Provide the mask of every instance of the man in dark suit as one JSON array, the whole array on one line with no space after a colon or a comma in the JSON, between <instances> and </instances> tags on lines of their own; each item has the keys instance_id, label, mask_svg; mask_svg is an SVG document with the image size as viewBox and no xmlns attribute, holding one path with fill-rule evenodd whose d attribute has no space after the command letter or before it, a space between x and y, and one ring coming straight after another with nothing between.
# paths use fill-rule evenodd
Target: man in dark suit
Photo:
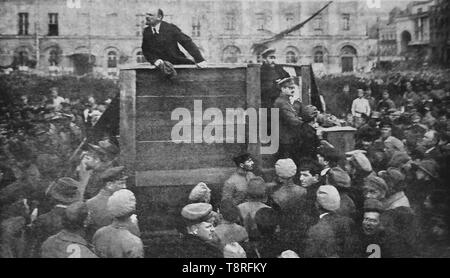
<instances>
[{"instance_id":1,"label":"man in dark suit","mask_svg":"<svg viewBox=\"0 0 450 278\"><path fill-rule=\"evenodd\" d=\"M199 67L205 67L206 63L198 48L191 38L185 34L175 25L162 21L164 15L162 9L155 9L155 10L147 13L146 18L148 26L144 31L143 35L142 50L145 57L150 63L160 68L164 63L166 61L176 65L185 64L195 64ZM178 46L178 43L194 58L195 62L187 58L181 51Z\"/></svg>"},{"instance_id":2,"label":"man in dark suit","mask_svg":"<svg viewBox=\"0 0 450 278\"><path fill-rule=\"evenodd\" d=\"M281 65L276 64L276 54L275 56L276 49L270 48L260 53L263 60L263 63L261 67L261 107L266 108L271 108L274 102L279 95L279 90L275 81L290 77L289 74L285 71Z\"/></svg>"}]
</instances>

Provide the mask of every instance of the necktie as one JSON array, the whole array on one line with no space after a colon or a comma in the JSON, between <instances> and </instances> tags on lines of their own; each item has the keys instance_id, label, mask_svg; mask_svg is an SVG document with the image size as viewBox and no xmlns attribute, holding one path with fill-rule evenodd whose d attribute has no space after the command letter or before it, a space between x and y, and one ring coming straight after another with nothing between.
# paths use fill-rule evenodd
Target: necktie
<instances>
[{"instance_id":1,"label":"necktie","mask_svg":"<svg viewBox=\"0 0 450 278\"><path fill-rule=\"evenodd\" d=\"M154 35L158 35L158 33L156 29L156 28L153 27L152 30L153 28L153 33Z\"/></svg>"}]
</instances>

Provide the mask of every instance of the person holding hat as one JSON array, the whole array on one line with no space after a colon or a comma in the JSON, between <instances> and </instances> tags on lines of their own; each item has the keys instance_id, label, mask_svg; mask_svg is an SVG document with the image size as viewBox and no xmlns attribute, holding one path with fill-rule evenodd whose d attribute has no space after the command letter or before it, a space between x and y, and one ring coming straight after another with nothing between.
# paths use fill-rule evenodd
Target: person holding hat
<instances>
[{"instance_id":1,"label":"person holding hat","mask_svg":"<svg viewBox=\"0 0 450 278\"><path fill-rule=\"evenodd\" d=\"M261 107L270 109L278 96L279 92L276 82L276 80L280 80L289 77L289 75L283 68L283 67L277 64L276 61L275 49L271 48L268 48L261 53L262 63L260 70L261 90ZM268 113L268 117L271 115Z\"/></svg>"},{"instance_id":2,"label":"person holding hat","mask_svg":"<svg viewBox=\"0 0 450 278\"><path fill-rule=\"evenodd\" d=\"M250 240L257 235L257 229L254 220L255 215L258 210L264 207L270 207L264 203L268 202L267 201L266 183L262 177L255 177L250 180L248 184L247 195L247 202L242 203L237 206L240 212L241 219L243 219L243 224L249 234Z\"/></svg>"},{"instance_id":3,"label":"person holding hat","mask_svg":"<svg viewBox=\"0 0 450 278\"><path fill-rule=\"evenodd\" d=\"M137 221L135 213L136 207L136 199L134 193L127 189L121 189L111 194L113 195L109 197L107 205L109 213L113 217L113 221L110 225L100 228L94 235L92 240L97 255L102 258L143 258L144 256L143 244L140 238L130 231L130 226L137 226Z\"/></svg>"},{"instance_id":4,"label":"person holding hat","mask_svg":"<svg viewBox=\"0 0 450 278\"><path fill-rule=\"evenodd\" d=\"M176 25L163 21L164 15L163 11L161 9L153 8L146 13L147 26L144 30L143 34L142 47L141 47L146 60L157 67L164 65L164 60L174 65L187 64L195 64L199 67L206 67L206 62L197 46L188 35L184 34ZM178 45L179 44L194 58L195 62L187 58L181 51Z\"/></svg>"},{"instance_id":5,"label":"person holding hat","mask_svg":"<svg viewBox=\"0 0 450 278\"><path fill-rule=\"evenodd\" d=\"M360 236L360 242L359 255L363 258L400 258L413 257L408 251L408 246L398 232L383 226L381 219L381 216L384 211L383 205L378 199L367 199L364 203L364 214Z\"/></svg>"},{"instance_id":6,"label":"person holding hat","mask_svg":"<svg viewBox=\"0 0 450 278\"><path fill-rule=\"evenodd\" d=\"M255 177L254 173L252 171L254 170L255 164L250 154L248 153L243 153L233 158L234 163L237 167L236 171L225 182L222 191L222 200L229 199L233 201L236 206L244 202L246 198L248 185L249 180Z\"/></svg>"},{"instance_id":7,"label":"person holding hat","mask_svg":"<svg viewBox=\"0 0 450 278\"><path fill-rule=\"evenodd\" d=\"M124 169L123 165L118 167L114 167L109 169L102 174L101 178L105 185L96 196L86 201L90 214L90 219L88 227L88 238L92 238L93 234L102 227L110 225L113 221L113 217L109 211L107 206L109 198L117 191L122 189L126 189L126 181L128 177L124 173ZM130 232L137 236L140 236L139 226L133 225L129 227Z\"/></svg>"},{"instance_id":8,"label":"person holding hat","mask_svg":"<svg viewBox=\"0 0 450 278\"><path fill-rule=\"evenodd\" d=\"M67 207L62 222L63 229L58 233L50 237L42 244L41 253L41 258L99 258L91 249L85 238L84 228L86 224L88 216L88 208L84 202L78 201Z\"/></svg>"},{"instance_id":9,"label":"person holding hat","mask_svg":"<svg viewBox=\"0 0 450 278\"><path fill-rule=\"evenodd\" d=\"M303 121L301 117L297 113L290 100L294 96L295 84L291 78L285 78L277 82L281 90L279 97L275 101L273 107L279 109L279 140L280 146L277 154L277 158L296 158L298 137Z\"/></svg>"},{"instance_id":10,"label":"person holding hat","mask_svg":"<svg viewBox=\"0 0 450 278\"><path fill-rule=\"evenodd\" d=\"M223 249L220 247L212 243L215 236L215 230L212 224L207 221L212 211L212 207L211 204L203 203L192 203L194 204L189 204L183 207L181 213L183 224L183 229L181 230L182 236L181 242L177 245L175 254L177 258L224 258Z\"/></svg>"},{"instance_id":11,"label":"person holding hat","mask_svg":"<svg viewBox=\"0 0 450 278\"><path fill-rule=\"evenodd\" d=\"M46 195L50 197L51 203L54 204L53 208L47 213L39 215L35 221L33 227L33 233L35 236L33 244L38 250L44 240L60 231L63 227L62 223L66 209L69 205L82 200L80 190L80 184L74 179L67 177L63 177L52 183L51 183L46 192Z\"/></svg>"},{"instance_id":12,"label":"person holding hat","mask_svg":"<svg viewBox=\"0 0 450 278\"><path fill-rule=\"evenodd\" d=\"M278 185L276 189L270 196L270 197L274 204L271 206L279 208L283 210L292 202L300 202L305 196L307 189L294 183L294 177L297 172L297 167L292 159L288 158L278 160L275 165L275 171L278 178Z\"/></svg>"},{"instance_id":13,"label":"person holding hat","mask_svg":"<svg viewBox=\"0 0 450 278\"><path fill-rule=\"evenodd\" d=\"M353 230L353 221L347 217L337 215L336 212L340 207L340 196L338 190L333 186L329 185L319 186L316 195L316 206L319 213L318 222L308 229L307 235L305 241L305 247L303 257L310 258L315 258L350 257L354 255L353 253L354 244L352 236Z\"/></svg>"}]
</instances>

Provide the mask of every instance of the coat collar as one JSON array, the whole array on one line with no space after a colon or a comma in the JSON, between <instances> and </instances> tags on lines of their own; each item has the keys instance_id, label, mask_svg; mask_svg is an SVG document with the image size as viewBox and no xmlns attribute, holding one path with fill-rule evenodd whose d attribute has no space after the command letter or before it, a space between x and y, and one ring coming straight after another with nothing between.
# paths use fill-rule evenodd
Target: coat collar
<instances>
[{"instance_id":1,"label":"coat collar","mask_svg":"<svg viewBox=\"0 0 450 278\"><path fill-rule=\"evenodd\" d=\"M407 198L405 194L404 195L404 191L400 191L400 192L395 193L389 197L384 201L384 205L385 209L391 209L396 208L392 206L397 202L403 199L406 199L404 200L406 203L407 199Z\"/></svg>"},{"instance_id":2,"label":"coat collar","mask_svg":"<svg viewBox=\"0 0 450 278\"><path fill-rule=\"evenodd\" d=\"M80 235L70 232L64 229L63 229L57 235L60 240L72 243L75 243L86 246L88 245L86 240Z\"/></svg>"}]
</instances>

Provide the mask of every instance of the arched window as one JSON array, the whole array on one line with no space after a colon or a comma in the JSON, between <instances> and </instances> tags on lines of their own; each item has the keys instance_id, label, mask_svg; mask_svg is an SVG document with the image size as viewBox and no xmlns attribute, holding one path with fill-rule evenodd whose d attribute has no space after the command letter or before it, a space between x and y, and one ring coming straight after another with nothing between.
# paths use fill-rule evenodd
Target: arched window
<instances>
[{"instance_id":1,"label":"arched window","mask_svg":"<svg viewBox=\"0 0 450 278\"><path fill-rule=\"evenodd\" d=\"M356 50L353 46L347 45L345 46L341 49L341 55L357 56L355 55L357 55L357 51Z\"/></svg>"},{"instance_id":2,"label":"arched window","mask_svg":"<svg viewBox=\"0 0 450 278\"><path fill-rule=\"evenodd\" d=\"M319 50L316 50L314 54L314 63L323 63L324 61L324 55L323 51Z\"/></svg>"},{"instance_id":3,"label":"arched window","mask_svg":"<svg viewBox=\"0 0 450 278\"><path fill-rule=\"evenodd\" d=\"M49 59L48 59L50 67L51 66L58 66L60 61L60 57L59 52L57 49L51 49L49 53Z\"/></svg>"},{"instance_id":4,"label":"arched window","mask_svg":"<svg viewBox=\"0 0 450 278\"><path fill-rule=\"evenodd\" d=\"M21 66L27 66L29 58L28 52L23 50L19 52L18 59L18 64Z\"/></svg>"},{"instance_id":5,"label":"arched window","mask_svg":"<svg viewBox=\"0 0 450 278\"><path fill-rule=\"evenodd\" d=\"M291 51L287 51L286 54L286 63L290 63L294 64L297 63L297 58L295 52Z\"/></svg>"},{"instance_id":6,"label":"arched window","mask_svg":"<svg viewBox=\"0 0 450 278\"><path fill-rule=\"evenodd\" d=\"M109 51L108 54L107 67L110 68L117 68L117 55L116 51Z\"/></svg>"},{"instance_id":7,"label":"arched window","mask_svg":"<svg viewBox=\"0 0 450 278\"><path fill-rule=\"evenodd\" d=\"M136 54L136 62L139 63L145 63L146 61L145 57L144 56L142 51L138 51Z\"/></svg>"},{"instance_id":8,"label":"arched window","mask_svg":"<svg viewBox=\"0 0 450 278\"><path fill-rule=\"evenodd\" d=\"M239 48L235 46L228 46L224 49L223 54L223 62L226 63L237 63L239 59L241 52Z\"/></svg>"}]
</instances>

